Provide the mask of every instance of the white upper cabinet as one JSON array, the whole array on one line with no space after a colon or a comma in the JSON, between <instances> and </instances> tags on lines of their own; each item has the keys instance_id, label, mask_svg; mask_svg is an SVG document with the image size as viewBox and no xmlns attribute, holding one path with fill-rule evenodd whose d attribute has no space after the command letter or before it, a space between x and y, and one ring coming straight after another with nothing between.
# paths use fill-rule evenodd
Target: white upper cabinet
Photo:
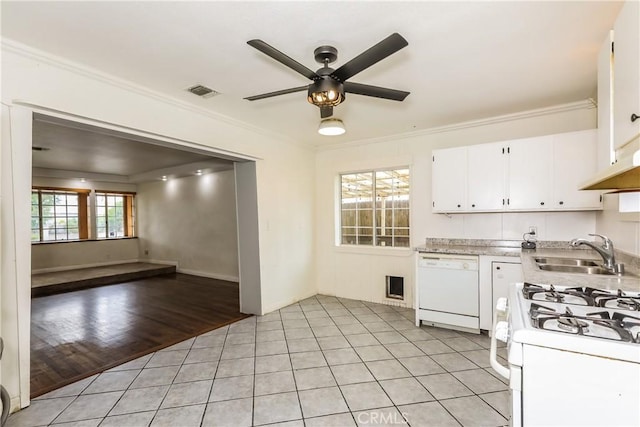
<instances>
[{"instance_id":1,"label":"white upper cabinet","mask_svg":"<svg viewBox=\"0 0 640 427\"><path fill-rule=\"evenodd\" d=\"M613 31L609 31L608 35L601 47L598 57L597 93L598 101L597 107L598 123L597 171L604 169L612 164L614 159L613 140L613 102L612 98L613 92L613 55Z\"/></svg>"},{"instance_id":2,"label":"white upper cabinet","mask_svg":"<svg viewBox=\"0 0 640 427\"><path fill-rule=\"evenodd\" d=\"M640 2L636 0L628 0L624 5L620 12L614 25L614 52L613 67L614 71L613 88L614 144L614 148L618 149L630 141L640 133L640 119L631 120L632 113L640 116Z\"/></svg>"},{"instance_id":3,"label":"white upper cabinet","mask_svg":"<svg viewBox=\"0 0 640 427\"><path fill-rule=\"evenodd\" d=\"M573 132L554 135L553 170L553 183L551 204L553 209L602 209L601 191L579 191L580 186L592 176L597 169L597 147L598 133L593 130L584 130L586 131Z\"/></svg>"},{"instance_id":4,"label":"white upper cabinet","mask_svg":"<svg viewBox=\"0 0 640 427\"><path fill-rule=\"evenodd\" d=\"M448 213L462 211L468 212L479 211L496 211L504 209L505 191L504 143L491 143L477 145L437 150L433 150L433 170L432 177L433 211Z\"/></svg>"},{"instance_id":5,"label":"white upper cabinet","mask_svg":"<svg viewBox=\"0 0 640 427\"><path fill-rule=\"evenodd\" d=\"M460 212L592 210L603 209L599 191L579 191L580 185L596 172L597 144L597 130L582 131L447 149L433 150L432 192L433 196L433 212L455 213Z\"/></svg>"},{"instance_id":6,"label":"white upper cabinet","mask_svg":"<svg viewBox=\"0 0 640 427\"><path fill-rule=\"evenodd\" d=\"M469 211L494 211L504 209L505 201L505 145L502 143L490 143L469 146L467 153L467 203Z\"/></svg>"},{"instance_id":7,"label":"white upper cabinet","mask_svg":"<svg viewBox=\"0 0 640 427\"><path fill-rule=\"evenodd\" d=\"M432 208L434 212L453 212L466 210L467 155L467 147L459 147L455 148L438 150L433 150L432 177L432 191L433 203Z\"/></svg>"},{"instance_id":8,"label":"white upper cabinet","mask_svg":"<svg viewBox=\"0 0 640 427\"><path fill-rule=\"evenodd\" d=\"M553 136L544 136L543 137L529 138L512 141L508 144L509 173L508 184L508 209L517 210L546 210L551 208L551 197L553 161Z\"/></svg>"}]
</instances>

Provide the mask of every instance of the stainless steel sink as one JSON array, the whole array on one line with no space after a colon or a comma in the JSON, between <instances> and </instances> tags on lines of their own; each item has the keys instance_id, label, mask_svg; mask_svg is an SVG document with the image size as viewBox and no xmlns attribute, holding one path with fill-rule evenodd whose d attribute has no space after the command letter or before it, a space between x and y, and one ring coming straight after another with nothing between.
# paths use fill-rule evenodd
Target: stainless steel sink
<instances>
[{"instance_id":1,"label":"stainless steel sink","mask_svg":"<svg viewBox=\"0 0 640 427\"><path fill-rule=\"evenodd\" d=\"M547 257L543 258L534 258L539 265L542 264L565 265L570 266L598 266L599 264L597 260L589 259L568 258L554 257Z\"/></svg>"},{"instance_id":2,"label":"stainless steel sink","mask_svg":"<svg viewBox=\"0 0 640 427\"><path fill-rule=\"evenodd\" d=\"M558 272L577 273L588 274L611 275L615 274L604 268L598 266L580 265L568 265L546 264L538 264L540 269L546 271Z\"/></svg>"}]
</instances>

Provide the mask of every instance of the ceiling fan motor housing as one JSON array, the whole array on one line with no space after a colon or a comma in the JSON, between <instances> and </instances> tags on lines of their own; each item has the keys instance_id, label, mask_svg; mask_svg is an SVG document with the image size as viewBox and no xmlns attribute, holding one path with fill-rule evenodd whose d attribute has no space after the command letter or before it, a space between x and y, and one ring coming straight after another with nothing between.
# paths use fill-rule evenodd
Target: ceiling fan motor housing
<instances>
[{"instance_id":1,"label":"ceiling fan motor housing","mask_svg":"<svg viewBox=\"0 0 640 427\"><path fill-rule=\"evenodd\" d=\"M337 49L332 46L325 46L327 45L318 47L314 51L314 55L315 59L318 63L325 64L332 63L337 60Z\"/></svg>"}]
</instances>

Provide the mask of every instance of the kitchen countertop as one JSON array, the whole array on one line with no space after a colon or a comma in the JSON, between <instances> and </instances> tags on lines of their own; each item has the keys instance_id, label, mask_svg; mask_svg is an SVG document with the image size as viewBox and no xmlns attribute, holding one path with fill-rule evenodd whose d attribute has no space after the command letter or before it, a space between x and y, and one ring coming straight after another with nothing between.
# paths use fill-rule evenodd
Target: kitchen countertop
<instances>
[{"instance_id":1,"label":"kitchen countertop","mask_svg":"<svg viewBox=\"0 0 640 427\"><path fill-rule=\"evenodd\" d=\"M593 250L583 250L576 254L577 249L537 249L535 250L522 250L521 259L524 280L530 283L541 284L551 284L561 286L578 286L628 291L640 292L640 277L638 277L638 271L627 266L626 270L629 275L620 277L611 275L571 273L552 272L544 271L539 269L534 259L536 257L553 257L580 258L593 259L600 263L602 262L602 258Z\"/></svg>"},{"instance_id":2,"label":"kitchen countertop","mask_svg":"<svg viewBox=\"0 0 640 427\"><path fill-rule=\"evenodd\" d=\"M536 257L556 257L593 259L600 263L602 259L598 253L591 249L575 248L569 248L568 242L538 242L538 248L533 250L521 249L519 241L447 239L427 239L425 244L414 249L419 252L490 256L507 256L520 257L523 271L524 282L540 284L551 284L559 286L582 286L607 289L640 292L640 270L638 266L638 257L627 257L623 260L616 254L618 261L624 261L628 275L620 277L611 275L553 272L545 271L539 269L534 259Z\"/></svg>"},{"instance_id":3,"label":"kitchen countertop","mask_svg":"<svg viewBox=\"0 0 640 427\"><path fill-rule=\"evenodd\" d=\"M478 246L474 245L470 246L460 245L439 245L435 244L433 245L429 245L421 246L416 248L417 252L428 253L455 254L468 255L506 256L519 257L521 254L521 249L519 248L486 246Z\"/></svg>"}]
</instances>

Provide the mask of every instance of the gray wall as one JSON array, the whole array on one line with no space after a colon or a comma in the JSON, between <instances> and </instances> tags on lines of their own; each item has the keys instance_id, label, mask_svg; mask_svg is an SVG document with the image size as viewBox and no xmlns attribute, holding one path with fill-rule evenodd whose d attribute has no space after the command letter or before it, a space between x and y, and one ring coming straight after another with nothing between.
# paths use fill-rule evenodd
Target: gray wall
<instances>
[{"instance_id":1,"label":"gray wall","mask_svg":"<svg viewBox=\"0 0 640 427\"><path fill-rule=\"evenodd\" d=\"M235 181L233 169L196 176L142 184L138 186L136 201L140 259L145 260L177 263L178 270L185 273L234 281L238 281L238 253L235 198Z\"/></svg>"}]
</instances>

